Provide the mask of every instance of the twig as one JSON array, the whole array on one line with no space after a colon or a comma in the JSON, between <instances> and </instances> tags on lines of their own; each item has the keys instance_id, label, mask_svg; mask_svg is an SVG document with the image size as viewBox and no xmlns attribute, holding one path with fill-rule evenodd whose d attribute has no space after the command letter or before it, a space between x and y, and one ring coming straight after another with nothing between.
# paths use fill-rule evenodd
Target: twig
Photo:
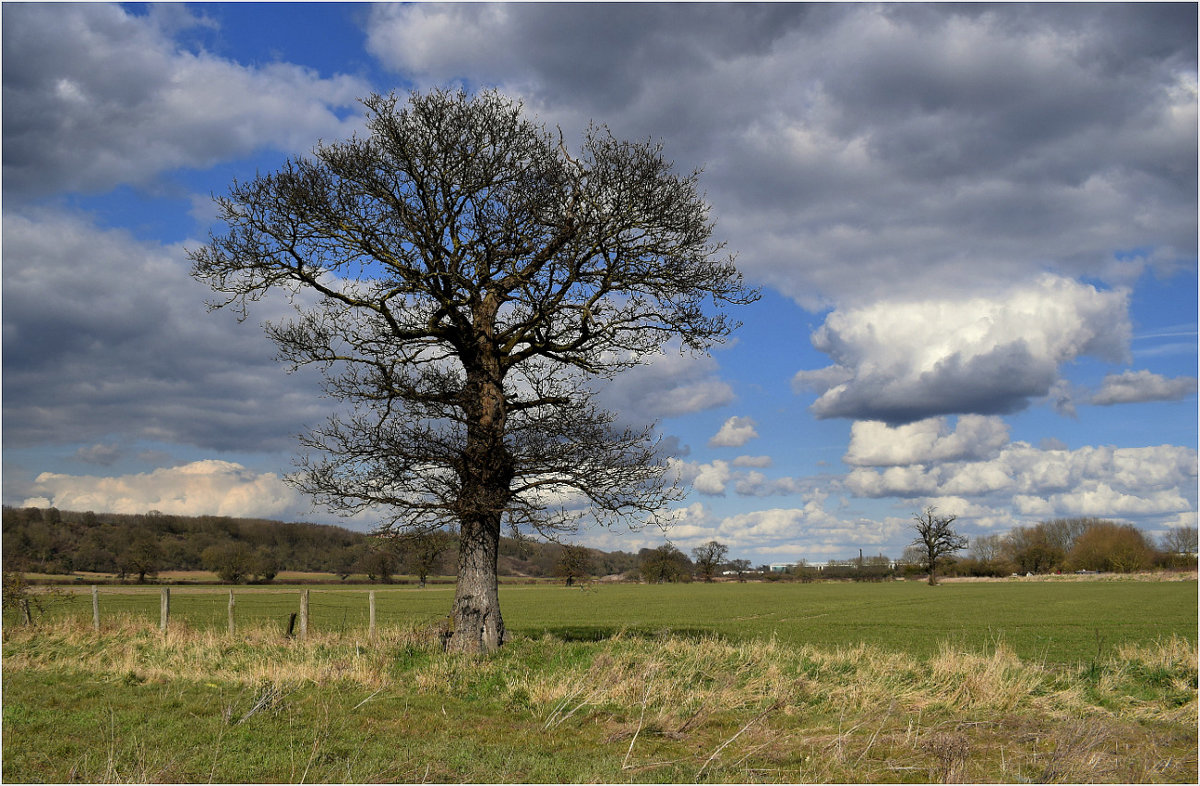
<instances>
[{"instance_id":1,"label":"twig","mask_svg":"<svg viewBox=\"0 0 1200 786\"><path fill-rule=\"evenodd\" d=\"M576 697L583 691L584 687L581 685L563 699L556 707L547 720L543 727L544 731L560 724L565 718L560 719L556 724L555 720L564 708ZM577 706L567 717L580 707Z\"/></svg>"},{"instance_id":2,"label":"twig","mask_svg":"<svg viewBox=\"0 0 1200 786\"><path fill-rule=\"evenodd\" d=\"M373 693L358 704L353 707L352 710L357 709L365 704L372 699L377 695L385 689L381 688Z\"/></svg>"},{"instance_id":3,"label":"twig","mask_svg":"<svg viewBox=\"0 0 1200 786\"><path fill-rule=\"evenodd\" d=\"M861 763L873 745L878 735L890 717L895 706L895 702L893 699L884 717L870 739L867 746L856 761L855 766Z\"/></svg>"},{"instance_id":4,"label":"twig","mask_svg":"<svg viewBox=\"0 0 1200 786\"><path fill-rule=\"evenodd\" d=\"M699 782L707 768L724 749L756 722L777 709L781 706L782 702L777 702L765 709L743 726L737 733L727 740L714 751L697 773L695 782Z\"/></svg>"},{"instance_id":5,"label":"twig","mask_svg":"<svg viewBox=\"0 0 1200 786\"><path fill-rule=\"evenodd\" d=\"M643 726L644 717L648 700L649 690L648 682L644 690L642 705L638 727L633 736L622 765L622 770L628 769L628 762L637 739Z\"/></svg>"}]
</instances>

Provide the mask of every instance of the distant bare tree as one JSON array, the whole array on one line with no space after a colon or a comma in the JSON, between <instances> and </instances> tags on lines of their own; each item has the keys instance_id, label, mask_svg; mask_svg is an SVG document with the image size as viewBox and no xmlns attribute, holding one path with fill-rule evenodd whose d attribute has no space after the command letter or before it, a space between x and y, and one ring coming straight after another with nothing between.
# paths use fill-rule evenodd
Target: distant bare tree
<instances>
[{"instance_id":1,"label":"distant bare tree","mask_svg":"<svg viewBox=\"0 0 1200 786\"><path fill-rule=\"evenodd\" d=\"M448 647L461 651L493 651L504 639L496 571L501 527L568 531L585 512L601 523L645 523L677 496L650 428L624 429L594 404L592 380L635 366L676 340L687 350L704 351L736 327L721 307L757 300L719 244L712 242L713 226L695 174L677 175L657 144L619 141L603 128L591 128L574 154L561 138L525 117L521 105L493 91L477 95L437 90L401 101L395 96L369 96L366 135L316 146L312 157L288 161L279 171L236 183L217 202L226 233L191 251L193 274L223 296L215 305L239 309L276 289L294 297L298 317L265 326L285 362L322 368L330 396L353 405L351 411L308 433L296 483L319 502L347 514L387 509L384 531L431 529L454 523L459 529L458 580Z\"/></svg>"},{"instance_id":2,"label":"distant bare tree","mask_svg":"<svg viewBox=\"0 0 1200 786\"><path fill-rule=\"evenodd\" d=\"M1184 526L1169 529L1167 533L1161 538L1161 549L1172 554L1196 554L1198 549L1198 536L1196 527Z\"/></svg>"},{"instance_id":3,"label":"distant bare tree","mask_svg":"<svg viewBox=\"0 0 1200 786\"><path fill-rule=\"evenodd\" d=\"M751 564L749 560L745 559L737 559L729 562L729 568L736 572L737 579L740 583L745 581L745 574L751 570Z\"/></svg>"},{"instance_id":4,"label":"distant bare tree","mask_svg":"<svg viewBox=\"0 0 1200 786\"><path fill-rule=\"evenodd\" d=\"M921 561L928 572L928 582L931 586L937 584L936 571L939 561L967 547L967 538L955 532L950 525L956 520L957 516L937 516L935 506L929 506L921 514L914 514L915 526L918 536L911 544L920 550Z\"/></svg>"},{"instance_id":5,"label":"distant bare tree","mask_svg":"<svg viewBox=\"0 0 1200 786\"><path fill-rule=\"evenodd\" d=\"M576 580L584 578L591 574L594 564L592 552L584 546L575 544L562 544L562 551L556 566L556 574L565 578L568 586L573 585Z\"/></svg>"},{"instance_id":6,"label":"distant bare tree","mask_svg":"<svg viewBox=\"0 0 1200 786\"><path fill-rule=\"evenodd\" d=\"M1076 540L1067 560L1068 568L1075 570L1088 570L1108 572L1129 573L1149 567L1153 558L1153 550L1140 530L1132 525L1108 521L1094 521Z\"/></svg>"},{"instance_id":7,"label":"distant bare tree","mask_svg":"<svg viewBox=\"0 0 1200 786\"><path fill-rule=\"evenodd\" d=\"M441 566L443 555L451 546L449 535L445 531L435 530L433 531L418 531L406 534L401 541L406 554L408 564L417 576L421 588L425 587L428 576Z\"/></svg>"},{"instance_id":8,"label":"distant bare tree","mask_svg":"<svg viewBox=\"0 0 1200 786\"><path fill-rule=\"evenodd\" d=\"M1003 557L1004 551L1004 536L1000 534L991 534L975 537L970 540L970 555L979 562L986 563L993 562Z\"/></svg>"},{"instance_id":9,"label":"distant bare tree","mask_svg":"<svg viewBox=\"0 0 1200 786\"><path fill-rule=\"evenodd\" d=\"M717 570L722 563L729 550L726 545L714 540L692 549L693 561L701 577L707 582L712 582Z\"/></svg>"}]
</instances>

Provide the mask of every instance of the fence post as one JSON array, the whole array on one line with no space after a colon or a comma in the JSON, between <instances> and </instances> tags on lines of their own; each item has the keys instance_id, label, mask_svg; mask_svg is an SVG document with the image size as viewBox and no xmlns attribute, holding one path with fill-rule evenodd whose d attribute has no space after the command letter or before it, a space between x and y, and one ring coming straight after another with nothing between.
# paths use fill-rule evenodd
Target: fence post
<instances>
[{"instance_id":1,"label":"fence post","mask_svg":"<svg viewBox=\"0 0 1200 786\"><path fill-rule=\"evenodd\" d=\"M162 592L160 608L160 630L165 633L168 628L170 609L170 587L163 587Z\"/></svg>"},{"instance_id":2,"label":"fence post","mask_svg":"<svg viewBox=\"0 0 1200 786\"><path fill-rule=\"evenodd\" d=\"M300 606L300 630L299 634L302 641L307 637L309 613L309 590L305 589L301 591Z\"/></svg>"},{"instance_id":3,"label":"fence post","mask_svg":"<svg viewBox=\"0 0 1200 786\"><path fill-rule=\"evenodd\" d=\"M374 589L369 592L369 638L374 640L376 633L376 595Z\"/></svg>"},{"instance_id":4,"label":"fence post","mask_svg":"<svg viewBox=\"0 0 1200 786\"><path fill-rule=\"evenodd\" d=\"M228 609L228 634L232 637L235 633L235 600L232 588L229 592Z\"/></svg>"},{"instance_id":5,"label":"fence post","mask_svg":"<svg viewBox=\"0 0 1200 786\"><path fill-rule=\"evenodd\" d=\"M98 593L98 587L95 585L91 585L91 590L93 625L94 631L99 632L100 630L100 617Z\"/></svg>"},{"instance_id":6,"label":"fence post","mask_svg":"<svg viewBox=\"0 0 1200 786\"><path fill-rule=\"evenodd\" d=\"M21 608L23 624L28 626L32 624L32 619L30 607L30 602L28 597L22 597L20 600L20 608Z\"/></svg>"}]
</instances>

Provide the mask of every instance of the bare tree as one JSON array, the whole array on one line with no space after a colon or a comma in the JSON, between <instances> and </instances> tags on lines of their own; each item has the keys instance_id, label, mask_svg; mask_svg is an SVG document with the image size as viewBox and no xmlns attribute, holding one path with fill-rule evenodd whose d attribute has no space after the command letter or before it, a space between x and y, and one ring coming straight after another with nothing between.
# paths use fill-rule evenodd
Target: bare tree
<instances>
[{"instance_id":1,"label":"bare tree","mask_svg":"<svg viewBox=\"0 0 1200 786\"><path fill-rule=\"evenodd\" d=\"M724 339L735 326L721 307L757 299L713 237L709 209L697 188L698 174L677 175L657 144L618 141L605 128L588 129L576 154L502 94L434 91L400 102L395 95L368 97L366 136L317 145L311 157L289 161L277 172L234 184L217 202L227 232L192 252L193 274L223 296L213 307L234 306L244 317L248 303L278 289L294 296L298 317L265 326L285 362L322 368L328 393L350 408L307 434L296 483L318 501L346 514L386 508L385 530L434 529L453 522L460 533L458 576L449 648L464 651L494 650L505 639L495 577L501 526L542 531L571 529L585 510L602 524L648 522L675 496L651 429L623 429L594 404L592 380L634 366L676 339L685 350L701 351Z\"/></svg>"},{"instance_id":2,"label":"bare tree","mask_svg":"<svg viewBox=\"0 0 1200 786\"><path fill-rule=\"evenodd\" d=\"M970 541L970 553L973 558L983 563L990 563L1002 558L1004 551L1004 536L1000 534L979 535Z\"/></svg>"},{"instance_id":3,"label":"bare tree","mask_svg":"<svg viewBox=\"0 0 1200 786\"><path fill-rule=\"evenodd\" d=\"M409 565L418 578L419 587L424 588L429 575L441 566L443 554L450 548L450 536L442 530L420 531L407 534L403 539Z\"/></svg>"},{"instance_id":4,"label":"bare tree","mask_svg":"<svg viewBox=\"0 0 1200 786\"><path fill-rule=\"evenodd\" d=\"M1169 528L1161 539L1161 549L1171 554L1197 554L1198 543L1197 528L1192 526Z\"/></svg>"},{"instance_id":5,"label":"bare tree","mask_svg":"<svg viewBox=\"0 0 1200 786\"><path fill-rule=\"evenodd\" d=\"M728 552L728 545L712 540L702 545L692 549L693 561L705 582L712 582L715 574Z\"/></svg>"},{"instance_id":6,"label":"bare tree","mask_svg":"<svg viewBox=\"0 0 1200 786\"><path fill-rule=\"evenodd\" d=\"M592 553L588 548L577 544L562 544L562 551L555 568L556 574L565 578L567 586L572 586L576 580L589 576L594 568L594 561Z\"/></svg>"},{"instance_id":7,"label":"bare tree","mask_svg":"<svg viewBox=\"0 0 1200 786\"><path fill-rule=\"evenodd\" d=\"M938 563L954 553L967 547L968 542L967 538L954 532L950 525L956 520L957 516L937 516L935 506L929 506L921 514L914 514L915 526L918 536L911 545L919 550L921 561L928 573L928 584L933 585L937 584L936 571Z\"/></svg>"},{"instance_id":8,"label":"bare tree","mask_svg":"<svg viewBox=\"0 0 1200 786\"><path fill-rule=\"evenodd\" d=\"M749 560L745 559L736 559L728 563L730 569L736 572L737 582L745 582L745 574L751 570L751 564Z\"/></svg>"}]
</instances>

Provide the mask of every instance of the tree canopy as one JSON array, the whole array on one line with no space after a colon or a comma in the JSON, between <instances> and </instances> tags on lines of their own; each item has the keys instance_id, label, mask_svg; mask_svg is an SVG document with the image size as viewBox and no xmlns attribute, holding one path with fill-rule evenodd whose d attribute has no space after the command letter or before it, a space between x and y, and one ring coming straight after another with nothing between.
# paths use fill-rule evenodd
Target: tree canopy
<instances>
[{"instance_id":1,"label":"tree canopy","mask_svg":"<svg viewBox=\"0 0 1200 786\"><path fill-rule=\"evenodd\" d=\"M265 326L287 363L321 367L329 394L350 406L307 434L296 482L319 502L344 513L384 510L384 529L435 529L453 521L460 533L459 578L451 643L456 649L493 649L504 640L495 583L496 545L502 523L544 531L571 528L585 512L600 521L646 522L675 497L651 427L623 428L595 403L592 381L636 365L671 342L696 352L724 339L735 326L721 307L757 300L714 235L708 206L698 190L698 173L676 174L657 143L617 141L604 127L590 127L574 154L562 138L526 116L520 103L499 94L437 90L400 100L396 95L367 97L367 134L316 146L311 156L288 161L279 171L234 184L217 202L226 231L192 252L193 274L223 296L214 305L239 309L277 289L292 295L298 316Z\"/></svg>"}]
</instances>

